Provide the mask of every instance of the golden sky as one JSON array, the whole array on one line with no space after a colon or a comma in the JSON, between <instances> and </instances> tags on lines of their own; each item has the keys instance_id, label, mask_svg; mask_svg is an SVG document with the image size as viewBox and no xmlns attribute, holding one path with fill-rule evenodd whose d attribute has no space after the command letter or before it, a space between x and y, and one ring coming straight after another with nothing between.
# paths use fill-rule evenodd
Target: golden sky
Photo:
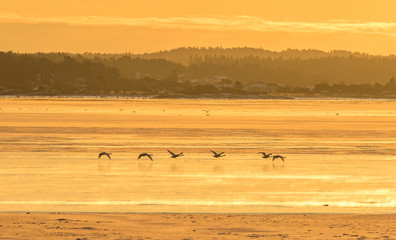
<instances>
[{"instance_id":1,"label":"golden sky","mask_svg":"<svg viewBox=\"0 0 396 240\"><path fill-rule=\"evenodd\" d=\"M225 0L202 0L196 1L176 0L43 0L0 0L0 51L33 52L65 51L70 52L111 52L122 53L126 52L139 53L170 49L184 46L199 47L255 47L273 50L283 50L288 48L329 50L340 49L378 54L396 54L396 1L392 0Z\"/></svg>"}]
</instances>

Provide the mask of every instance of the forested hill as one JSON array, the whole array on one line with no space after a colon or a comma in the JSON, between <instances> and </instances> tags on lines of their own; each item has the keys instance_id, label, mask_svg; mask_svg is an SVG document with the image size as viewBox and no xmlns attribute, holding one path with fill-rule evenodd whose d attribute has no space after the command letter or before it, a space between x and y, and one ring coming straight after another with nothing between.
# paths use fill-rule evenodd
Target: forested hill
<instances>
[{"instance_id":1,"label":"forested hill","mask_svg":"<svg viewBox=\"0 0 396 240\"><path fill-rule=\"evenodd\" d=\"M364 53L352 52L341 50L335 50L328 52L312 49L305 49L301 50L295 49L289 49L282 51L274 51L258 48L247 48L249 47L241 48L196 48L190 47L188 48L179 48L170 50L136 55L129 55L133 57L152 58L161 58L186 65L186 66L191 64L191 60L195 58L204 58L210 56L221 56L229 58L238 59L249 57L257 57L263 59L277 59L281 58L286 59L315 59L331 57L342 57L340 58L349 57L374 57Z\"/></svg>"},{"instance_id":2,"label":"forested hill","mask_svg":"<svg viewBox=\"0 0 396 240\"><path fill-rule=\"evenodd\" d=\"M103 64L118 68L123 76L130 77L133 71L145 74L164 72L169 72L173 69L180 75L196 78L222 76L244 83L257 82L283 84L302 86L313 86L319 83L339 83L352 84L369 83L373 84L377 82L382 84L388 81L392 76L396 76L396 56L377 56L340 50L328 52L316 50L295 50L291 49L279 52L252 48L180 48L171 50L137 55L130 54L118 55L83 54L84 57L100 59ZM144 63L148 71L142 67L137 70L137 59L146 59L157 60ZM167 60L162 65L158 67L158 59ZM116 60L123 57L122 61ZM131 60L126 59L128 56Z\"/></svg>"},{"instance_id":3,"label":"forested hill","mask_svg":"<svg viewBox=\"0 0 396 240\"><path fill-rule=\"evenodd\" d=\"M195 86L206 86L197 91L202 93L209 92L213 93L220 88L234 88L241 90L243 86L256 83L271 86L287 86L312 89L319 85L323 86L336 84L342 88L346 85L379 84L385 86L396 74L396 56L378 56L342 51L325 52L316 50L291 50L276 52L261 49L245 48L224 49L220 48L180 48L172 50L148 54L134 55L129 53L123 54L98 54L88 53L80 54L58 53L44 53L24 54L9 52L0 52L0 89L7 91L9 89L24 89L28 91L35 89L66 91L73 91L77 89L87 91L134 91L138 92L159 91L165 90L169 92L177 88L195 92ZM380 87L376 87L377 91L382 91Z\"/></svg>"}]
</instances>

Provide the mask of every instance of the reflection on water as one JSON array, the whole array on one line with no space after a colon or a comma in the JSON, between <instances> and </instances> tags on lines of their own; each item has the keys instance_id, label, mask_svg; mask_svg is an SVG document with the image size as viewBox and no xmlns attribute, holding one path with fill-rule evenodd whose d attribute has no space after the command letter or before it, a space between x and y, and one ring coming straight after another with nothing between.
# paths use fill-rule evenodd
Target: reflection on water
<instances>
[{"instance_id":1,"label":"reflection on water","mask_svg":"<svg viewBox=\"0 0 396 240\"><path fill-rule=\"evenodd\" d=\"M280 164L276 164L268 165L263 165L262 170L264 171L262 172L267 172L280 171L284 169L285 165L284 163Z\"/></svg>"},{"instance_id":2,"label":"reflection on water","mask_svg":"<svg viewBox=\"0 0 396 240\"><path fill-rule=\"evenodd\" d=\"M139 170L143 172L147 172L151 170L153 166L153 162L145 161L147 162L138 162L137 165Z\"/></svg>"},{"instance_id":3,"label":"reflection on water","mask_svg":"<svg viewBox=\"0 0 396 240\"><path fill-rule=\"evenodd\" d=\"M45 99L0 99L0 103L3 110L0 114L0 150L1 154L0 169L0 211L87 211L128 212L356 212L394 212L396 205L395 156L396 116L392 111L396 106L394 101L299 100L295 101L271 100L118 100ZM284 161L261 158L261 151L288 156ZM184 152L184 156L172 159L166 149ZM225 151L226 157L213 158L210 149ZM103 151L113 152L111 160L105 158L97 159L98 153ZM154 153L154 161L136 157L143 152ZM208 117L203 109L211 112Z\"/></svg>"},{"instance_id":4,"label":"reflection on water","mask_svg":"<svg viewBox=\"0 0 396 240\"><path fill-rule=\"evenodd\" d=\"M101 173L106 174L104 173L110 172L111 168L111 160L102 159L98 159L98 171Z\"/></svg>"}]
</instances>

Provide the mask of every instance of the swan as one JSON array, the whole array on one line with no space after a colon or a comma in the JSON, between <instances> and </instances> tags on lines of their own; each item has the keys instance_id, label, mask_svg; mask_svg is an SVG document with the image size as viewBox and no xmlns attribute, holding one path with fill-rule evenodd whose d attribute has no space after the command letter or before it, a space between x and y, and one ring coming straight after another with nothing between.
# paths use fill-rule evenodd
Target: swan
<instances>
[{"instance_id":1,"label":"swan","mask_svg":"<svg viewBox=\"0 0 396 240\"><path fill-rule=\"evenodd\" d=\"M166 150L172 155L171 158L176 158L181 156L185 156L183 154L183 152L176 154L169 150Z\"/></svg>"},{"instance_id":2,"label":"swan","mask_svg":"<svg viewBox=\"0 0 396 240\"><path fill-rule=\"evenodd\" d=\"M102 157L101 156L105 155L110 159L111 159L110 154L111 156L111 153L101 152L100 154L99 152L98 159Z\"/></svg>"},{"instance_id":3,"label":"swan","mask_svg":"<svg viewBox=\"0 0 396 240\"><path fill-rule=\"evenodd\" d=\"M219 153L219 154L214 151L210 150L214 155L212 156L216 158L222 157L227 155L224 155L224 152Z\"/></svg>"},{"instance_id":4,"label":"swan","mask_svg":"<svg viewBox=\"0 0 396 240\"><path fill-rule=\"evenodd\" d=\"M153 160L151 156L154 154L142 153L138 156L138 160L139 159L142 157L147 156L152 162Z\"/></svg>"},{"instance_id":5,"label":"swan","mask_svg":"<svg viewBox=\"0 0 396 240\"><path fill-rule=\"evenodd\" d=\"M272 161L273 161L277 158L283 159L282 160L284 163L284 160L286 157L279 155L274 155Z\"/></svg>"}]
</instances>

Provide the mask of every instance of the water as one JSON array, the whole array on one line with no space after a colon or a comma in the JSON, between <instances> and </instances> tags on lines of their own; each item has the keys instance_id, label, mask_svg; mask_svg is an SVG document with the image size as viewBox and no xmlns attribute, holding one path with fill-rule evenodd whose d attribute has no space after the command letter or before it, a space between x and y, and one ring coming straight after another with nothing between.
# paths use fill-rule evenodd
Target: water
<instances>
[{"instance_id":1,"label":"water","mask_svg":"<svg viewBox=\"0 0 396 240\"><path fill-rule=\"evenodd\" d=\"M1 98L0 103L0 182L0 211L62 211L97 212L267 212L292 213L297 212L394 213L396 205L396 137L396 101L384 100L178 100L67 98ZM287 156L285 161L260 158L260 151ZM154 161L136 158L142 152L152 153ZM101 151L112 152L112 161L106 158L96 159ZM227 154L224 158L213 159L210 149ZM171 159L167 149L176 153L184 152L184 157Z\"/></svg>"}]
</instances>

